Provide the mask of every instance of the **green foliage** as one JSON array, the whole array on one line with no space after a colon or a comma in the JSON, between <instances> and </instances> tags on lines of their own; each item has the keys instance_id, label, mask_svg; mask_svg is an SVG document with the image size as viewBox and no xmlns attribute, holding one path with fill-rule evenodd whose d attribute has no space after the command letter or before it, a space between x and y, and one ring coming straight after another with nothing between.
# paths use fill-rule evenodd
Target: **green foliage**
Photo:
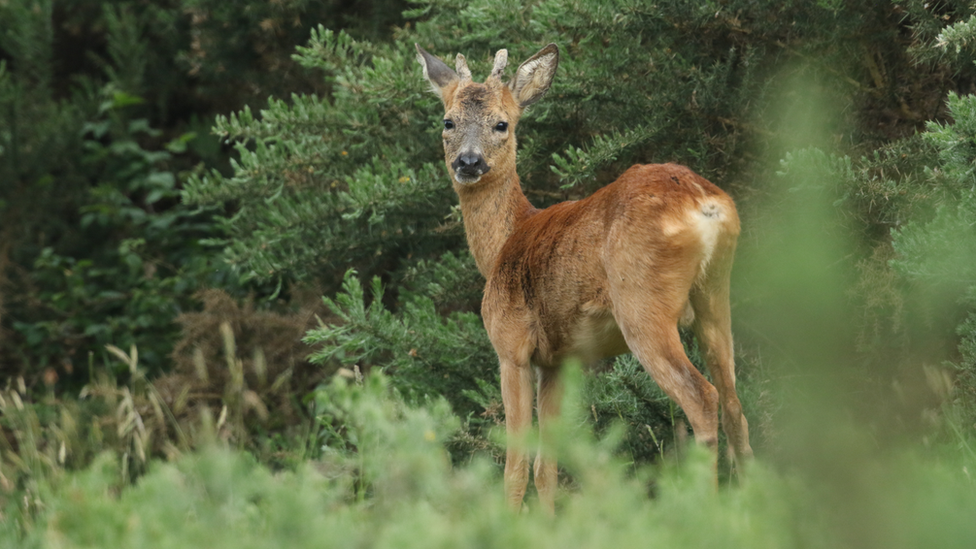
<instances>
[{"instance_id":1,"label":"green foliage","mask_svg":"<svg viewBox=\"0 0 976 549\"><path fill-rule=\"evenodd\" d=\"M31 516L13 507L0 525L0 541L19 547L189 546L232 547L445 547L466 546L599 547L653 544L670 547L919 547L968 547L976 531L971 518L976 509L976 485L967 472L975 467L974 456L934 450L865 455L852 462L831 438L817 455L848 467L811 478L803 468L779 470L759 461L752 466L749 481L733 489L715 491L707 451L692 447L679 466L669 465L634 476L613 454L615 436L599 439L571 421L563 426L558 444L576 484L560 494L556 518L536 511L530 498L528 512L517 515L506 508L496 468L481 460L451 467L443 444L456 424L443 401L415 408L388 391L386 378L373 374L357 385L339 380L315 393L323 423L339 419L348 426L346 446L330 446L322 461L274 473L246 455L215 447L166 463L157 463L137 484L118 489L118 470L111 455L102 455L86 470L44 483L37 512ZM572 374L566 407L572 418L586 413L577 399L579 378Z\"/></svg>"},{"instance_id":2,"label":"green foliage","mask_svg":"<svg viewBox=\"0 0 976 549\"><path fill-rule=\"evenodd\" d=\"M432 258L462 246L455 233L443 233L441 223L454 199L441 169L438 133L439 105L418 73L411 41L445 57L463 49L476 72L485 72L494 47L509 47L511 59L526 58L547 41L557 40L562 49L560 70L548 99L530 108L518 134L523 147L519 169L528 189L543 196L568 197L591 191L635 161L682 161L712 177L742 171L747 139L761 136L764 129L747 121L765 109L771 77L784 52L778 41L796 35L796 48L813 50L832 42L842 31L823 33L831 25L872 25L875 20L848 17L844 10L817 6L776 8L770 4L706 8L675 3L652 7L639 2L550 2L534 5L478 1L460 8L451 2L432 2L409 13L421 21L397 34L393 43L368 42L320 27L295 57L304 66L322 70L330 91L323 97L294 95L289 102L273 100L257 114L248 109L218 120L216 132L235 143L240 157L230 177L214 171L194 177L184 191L184 200L203 205L234 199L242 211L225 222L230 233L228 257L247 278L318 277L335 280L351 261L366 277L400 268L407 257ZM831 60L844 60L843 49L856 47L844 39L830 51Z\"/></svg>"},{"instance_id":3,"label":"green foliage","mask_svg":"<svg viewBox=\"0 0 976 549\"><path fill-rule=\"evenodd\" d=\"M412 135L430 135L432 111L422 115L418 107L431 105L427 93L412 73L384 69L413 62L406 47L375 46L356 41L343 32L335 33L319 28L298 58L303 65L324 69L334 87L330 99L295 96L290 104L273 100L257 119L249 110L218 120L216 131L226 138L253 140L254 146L236 145L241 157L235 164L235 176L226 179L216 172L189 179L183 195L189 203L206 204L233 198L241 203L241 213L225 221L231 235L228 258L246 278L338 276L351 264L369 276L396 267L408 256L424 257L459 243L458 233L439 230L452 198L436 163L437 140L403 138ZM393 56L364 62L376 50Z\"/></svg>"},{"instance_id":4,"label":"green foliage","mask_svg":"<svg viewBox=\"0 0 976 549\"><path fill-rule=\"evenodd\" d=\"M976 213L976 200L970 191L955 204L941 206L937 211L934 218L926 223L915 222L907 225L896 234L893 243L899 258L892 265L911 279L945 287L957 300L966 290L971 292L976 278L976 236L972 222Z\"/></svg>"},{"instance_id":5,"label":"green foliage","mask_svg":"<svg viewBox=\"0 0 976 549\"><path fill-rule=\"evenodd\" d=\"M957 329L957 333L960 337L959 351L961 356L956 368L957 382L956 380L957 392L952 394L953 404L963 411L966 417L976 417L976 312L971 312L966 319ZM976 296L969 296L969 303L976 302Z\"/></svg>"},{"instance_id":6,"label":"green foliage","mask_svg":"<svg viewBox=\"0 0 976 549\"><path fill-rule=\"evenodd\" d=\"M843 183L820 192L822 182L810 177L794 185L798 193L812 193L844 207L841 223L824 227L812 219L807 230L852 231L865 276L856 290L866 305L856 313L863 325L862 349L898 331L905 300L904 283L885 262L892 255L890 231L934 210L950 193L924 172L924 162L937 159L939 144L909 135L935 95L927 91L938 79L909 68L904 49L935 38L929 28L953 20L912 1L905 8L868 2L675 2L653 5L624 0L612 2L425 2L405 15L417 21L395 32L393 43L357 39L349 33L318 27L294 60L322 73L327 90L323 95L296 95L219 119L215 131L239 152L231 175L200 171L185 185L183 200L202 205L233 203L237 209L221 221L228 235L225 256L245 278L278 282L299 279L322 281L335 316L306 339L319 347L316 361L364 369L383 367L411 400L426 395L445 395L458 412L477 412L494 401L488 389L495 363L474 317L452 311L477 311L478 293L453 290L477 279L470 262L452 267L463 246L437 140L440 107L413 63L413 41L444 58L464 51L475 73L484 76L495 48L507 47L514 62L525 58L551 40L561 47L560 68L549 96L528 110L520 126L520 175L535 202L578 198L605 184L633 162L676 161L689 165L728 188L764 194L768 169L753 160L765 153L786 156L781 180L816 169ZM626 362L617 373L593 376L597 421L612 416L627 418L629 448L643 460L657 453L671 412L660 397L638 396L621 405L609 395L624 388L639 396L639 370ZM455 293L450 306L411 286L420 264L454 278L430 291ZM854 144L846 156L789 148L819 144L820 132ZM905 116L889 126L861 124L850 130L844 117L874 119L896 109ZM819 132L805 132L802 125L778 125L783 112L803 111ZM835 250L823 250L823 256L793 257L815 271ZM373 282L372 295L346 274L350 266ZM802 82L826 97L817 103L786 81ZM909 40L901 25L914 25L918 32ZM875 289L867 274L886 282ZM966 11L953 3L954 17ZM910 74L911 84L896 84Z\"/></svg>"},{"instance_id":7,"label":"green foliage","mask_svg":"<svg viewBox=\"0 0 976 549\"><path fill-rule=\"evenodd\" d=\"M955 24L946 27L938 34L936 45L943 50L953 50L957 55L961 53L963 49L970 49L973 36L976 35L976 16L971 16L968 20L956 22Z\"/></svg>"},{"instance_id":8,"label":"green foliage","mask_svg":"<svg viewBox=\"0 0 976 549\"><path fill-rule=\"evenodd\" d=\"M154 386L147 381L145 371L139 367L139 354L134 346L128 353L109 345L107 351L120 361L127 374L127 383L121 384L114 378L102 373L85 386L78 397L60 401L55 398L52 383L48 383L48 392L39 400L32 400L22 377L9 381L7 387L0 392L0 424L5 434L0 441L0 512L22 513L21 520L28 520L43 507L44 483L58 480L68 471L87 467L98 454L105 452L115 453L117 470L112 479L112 485L124 486L146 471L150 458L164 447L172 456L189 449L189 440Z\"/></svg>"},{"instance_id":9,"label":"green foliage","mask_svg":"<svg viewBox=\"0 0 976 549\"><path fill-rule=\"evenodd\" d=\"M634 162L675 161L685 163L713 178L751 172L746 154L767 147L769 98L780 63L814 54L822 65L833 64L834 73L846 73L851 53L862 46L851 35L882 43L892 32L869 7L831 4L739 2L732 6L678 2L652 6L639 2L549 2L527 5L496 1L467 3L431 1L407 13L417 22L397 31L391 43L365 40L320 26L294 57L300 65L321 71L327 90L321 95L294 94L288 101L271 99L263 110L246 109L218 119L215 131L238 151L231 175L213 170L192 175L181 194L186 203L204 205L235 204L235 211L221 220L227 233L225 257L244 278L282 283L297 279L321 281L337 319L310 333L307 342L321 346L314 360L386 369L407 396L444 395L459 413L476 412L493 401L485 389L494 378L495 364L475 316L447 311L477 311L478 294L471 292L448 307L418 293L409 283L419 264L452 273L447 258L458 257L463 247L450 187L443 171L438 137L441 108L414 63L413 41L444 58L463 50L475 72L484 76L495 48L508 47L513 62L528 57L549 40L561 47L560 69L548 98L529 109L520 125L520 174L530 196L549 200L581 197L605 183ZM662 418L661 401L641 401L627 411L641 434L652 418ZM385 280L386 293L374 282L372 297L344 273L353 266L364 280ZM477 280L469 261L462 279ZM346 282L336 298L339 280Z\"/></svg>"},{"instance_id":10,"label":"green foliage","mask_svg":"<svg viewBox=\"0 0 976 549\"><path fill-rule=\"evenodd\" d=\"M114 342L126 345L151 332L162 332L144 341L147 361L158 370L173 341L172 316L179 306L171 297L200 282L191 278L210 268L196 256L197 265L188 269L185 264L201 248L181 241L211 229L206 216L171 210L176 199L176 175L169 153L153 142L160 134L132 110L144 102L130 79L141 77L145 67L138 66L146 45L125 10L105 9L110 60L102 62L99 76L79 76L73 85L62 88L54 57L53 2L22 3L18 2L0 6L4 26L0 48L10 57L10 67L0 79L0 137L4 151L0 155L1 201L5 205L0 270L1 291L0 312L7 312L0 333L5 369L36 375L50 367L55 379L60 375L84 377L92 351L101 357L104 344ZM183 280L182 271L197 270Z\"/></svg>"},{"instance_id":11,"label":"green foliage","mask_svg":"<svg viewBox=\"0 0 976 549\"><path fill-rule=\"evenodd\" d=\"M21 341L18 351L23 361L39 368L59 365L69 373L86 365L89 353L99 353L109 343L126 346L138 343L146 363L154 373L162 370L179 332L173 321L180 311L193 306L192 294L203 285L233 285L226 268L208 259L212 249L200 241L216 232L208 213L194 212L177 204L176 175L171 168L172 154L169 150L179 151L193 135L183 135L158 150L146 150L139 141L159 136L145 119L129 119L125 108L142 100L107 85L100 93L99 115L82 126L85 170L96 184L90 188L74 215L77 225L72 232L38 251L28 283L38 289L33 297L44 305L24 308L11 325Z\"/></svg>"},{"instance_id":12,"label":"green foliage","mask_svg":"<svg viewBox=\"0 0 976 549\"><path fill-rule=\"evenodd\" d=\"M972 75L975 49L973 44L974 22L971 3L960 0L950 0L934 4L920 0L911 0L902 4L908 15L907 19L912 22L912 27L917 43L909 50L917 60L930 63L945 63L958 72L957 76Z\"/></svg>"},{"instance_id":13,"label":"green foliage","mask_svg":"<svg viewBox=\"0 0 976 549\"><path fill-rule=\"evenodd\" d=\"M973 6L967 1L698 2L429 0L399 17L400 2L182 2L4 2L0 12L0 362L27 379L0 392L0 544L15 546L389 546L436 545L541 546L681 545L851 547L963 546L974 538L972 406L976 376L975 102L968 94L973 74ZM439 145L440 107L414 63L414 41L444 59L464 51L477 77L486 75L495 49L507 47L514 65L550 41L560 45L560 67L550 94L526 113L519 128L521 175L533 203L581 198L636 162L676 161L689 165L731 191L740 206L744 229L733 292L741 395L760 457L742 482L712 489L708 458L693 447L683 452L683 418L631 356L579 379L575 375L558 450L564 480L556 519L505 511L499 474L501 417L495 359L477 314L483 282L466 251ZM305 335L323 374L339 377L308 394L320 377L300 373L297 347L284 341L306 324L300 314L270 324L249 304L185 317L178 372L151 385L146 376L167 370L177 331L172 319L197 307L192 292L213 285L241 296L240 275L258 288L258 296L299 297L296 279L313 284L333 313ZM89 373L80 403L46 381ZM205 137L209 124L236 158L226 165L217 139ZM219 439L254 452L254 458L213 447ZM896 435L912 442L909 450L889 442ZM274 473L255 461L288 467Z\"/></svg>"},{"instance_id":14,"label":"green foliage","mask_svg":"<svg viewBox=\"0 0 976 549\"><path fill-rule=\"evenodd\" d=\"M336 316L331 322L306 333L305 342L316 347L309 359L323 365L335 364L365 372L380 368L390 376L390 383L413 403L421 403L431 398L445 398L457 416L467 419L466 430L454 449L458 459L469 459L472 453L491 447L489 430L503 419L495 355L479 318L470 312L453 312L444 317L440 311L445 304L455 303L458 290L465 289L471 294L472 286L459 286L458 274L472 271L457 268L468 266L470 255L463 260L447 254L437 263L431 264L427 275L433 282L422 284L415 278L403 292L395 313L383 304L384 290L378 278L373 278L369 296L352 270L346 274L342 290L334 300L326 298L326 304ZM592 411L583 418L602 433L619 423L626 426L621 450L638 464L648 462L676 449L687 435L684 415L657 386L634 356L627 355L617 359L610 368L584 375L584 396ZM692 345L692 357L698 358Z\"/></svg>"},{"instance_id":15,"label":"green foliage","mask_svg":"<svg viewBox=\"0 0 976 549\"><path fill-rule=\"evenodd\" d=\"M621 155L627 153L629 148L648 141L653 133L666 131L666 125L662 125L656 119L654 126L641 126L629 131L625 134L614 132L607 136L597 135L587 150L571 147L567 148L563 155L557 153L553 154L553 172L566 182L562 187L569 187L582 184L595 179L598 174L597 170L611 163Z\"/></svg>"},{"instance_id":16,"label":"green foliage","mask_svg":"<svg viewBox=\"0 0 976 549\"><path fill-rule=\"evenodd\" d=\"M189 169L228 168L218 140L206 135L215 113L297 89L316 90L318 85L290 59L295 42L305 40L312 22L346 23L350 7L304 0L229 6L219 3L191 0L173 3L16 1L0 4L0 243L0 361L6 374L27 374L28 385L37 385L47 368L73 389L85 381L90 363L99 368L115 364L103 354L104 344L139 345L146 365L154 374L168 369L168 355L178 335L174 316L198 306L191 296L202 286L220 286L240 297L243 292L234 273L214 256L225 233L213 220L213 208L192 209L180 203L179 191ZM354 34L374 36L399 18L395 1L380 1L355 8L363 17L349 26Z\"/></svg>"},{"instance_id":17,"label":"green foliage","mask_svg":"<svg viewBox=\"0 0 976 549\"><path fill-rule=\"evenodd\" d=\"M611 370L585 377L583 400L590 403L591 416L586 419L591 420L597 432L603 432L612 427L622 424L628 426L620 447L638 463L648 463L679 447L679 438L687 437L686 420L683 413L653 381L640 363L631 355L624 355L615 360Z\"/></svg>"},{"instance_id":18,"label":"green foliage","mask_svg":"<svg viewBox=\"0 0 976 549\"><path fill-rule=\"evenodd\" d=\"M939 165L926 173L937 184L946 198L939 202L933 216L917 217L893 234L893 246L898 255L891 266L913 283L919 285L929 301L927 311L941 311L957 323L963 320L955 330L961 339L959 346L960 355L955 362L959 373L958 385L962 394L959 400L965 403L976 389L976 364L972 351L976 333L973 317L976 313L976 226L973 222L976 215L976 97L950 94L948 104L954 123L942 125L932 122L923 137L939 150ZM972 418L976 418L976 410L964 403Z\"/></svg>"},{"instance_id":19,"label":"green foliage","mask_svg":"<svg viewBox=\"0 0 976 549\"><path fill-rule=\"evenodd\" d=\"M864 375L895 376L914 384L927 384L942 398L948 398L972 414L966 398L974 392L973 362L970 348L974 335L971 319L976 289L976 233L971 220L976 219L976 148L974 144L976 113L974 96L949 95L948 107L953 123L929 122L927 131L909 139L895 142L858 161L812 148L787 154L779 174L798 193L807 188L835 204L844 223L826 225L819 230L834 234L842 227L846 240L867 254L858 261L859 280L850 288L858 300L858 339ZM929 368L942 362L954 374L955 392L947 390ZM914 400L924 390L913 388ZM837 264L849 263L838 255Z\"/></svg>"},{"instance_id":20,"label":"green foliage","mask_svg":"<svg viewBox=\"0 0 976 549\"><path fill-rule=\"evenodd\" d=\"M421 499L444 497L448 488L443 481L449 463L441 445L459 428L459 421L444 398L426 399L426 406L408 405L395 390L391 394L387 376L375 372L356 383L348 383L341 375L334 378L332 383L313 392L317 420L324 436L319 441L325 459L337 465L345 464L350 470L344 471L343 478L355 478L356 500L375 495L381 505L384 496L392 492L396 498ZM396 466L391 467L391 455L398 455Z\"/></svg>"},{"instance_id":21,"label":"green foliage","mask_svg":"<svg viewBox=\"0 0 976 549\"><path fill-rule=\"evenodd\" d=\"M364 370L379 366L392 375L392 383L415 403L431 397L445 397L461 417L482 411L468 393L481 391L479 380L494 382L497 378L495 359L480 319L470 312L456 312L444 317L440 316L433 298L414 293L408 294L398 308L398 315L383 306L383 288L378 277L372 280L371 295L367 298L355 272L349 271L345 278L342 292L333 300L326 297L326 303L337 317L335 322L309 331L304 342L319 347L310 357L313 362L322 363L334 361L349 367L356 366Z\"/></svg>"}]
</instances>

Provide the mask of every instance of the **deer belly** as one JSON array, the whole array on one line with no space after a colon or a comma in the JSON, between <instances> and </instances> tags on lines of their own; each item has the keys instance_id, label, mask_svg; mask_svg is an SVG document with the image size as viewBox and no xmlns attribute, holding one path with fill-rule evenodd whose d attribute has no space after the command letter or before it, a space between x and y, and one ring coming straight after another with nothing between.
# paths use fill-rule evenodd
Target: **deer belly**
<instances>
[{"instance_id":1,"label":"deer belly","mask_svg":"<svg viewBox=\"0 0 976 549\"><path fill-rule=\"evenodd\" d=\"M569 354L588 364L604 358L610 357L629 352L624 338L610 310L602 310L584 314L579 320L573 332L573 340Z\"/></svg>"}]
</instances>

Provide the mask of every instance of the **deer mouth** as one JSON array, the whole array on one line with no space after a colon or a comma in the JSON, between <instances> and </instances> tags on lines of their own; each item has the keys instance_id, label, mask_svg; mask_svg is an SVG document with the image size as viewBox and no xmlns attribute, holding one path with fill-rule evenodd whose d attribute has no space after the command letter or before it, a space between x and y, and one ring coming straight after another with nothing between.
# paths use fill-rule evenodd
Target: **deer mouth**
<instances>
[{"instance_id":1,"label":"deer mouth","mask_svg":"<svg viewBox=\"0 0 976 549\"><path fill-rule=\"evenodd\" d=\"M457 183L464 185L470 185L478 182L484 173L480 171L476 171L456 170L454 174L454 178Z\"/></svg>"}]
</instances>

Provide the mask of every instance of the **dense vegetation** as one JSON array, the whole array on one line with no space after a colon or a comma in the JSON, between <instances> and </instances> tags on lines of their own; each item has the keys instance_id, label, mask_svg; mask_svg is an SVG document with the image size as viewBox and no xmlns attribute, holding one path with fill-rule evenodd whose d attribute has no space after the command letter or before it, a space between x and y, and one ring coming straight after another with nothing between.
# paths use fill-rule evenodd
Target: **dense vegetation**
<instances>
[{"instance_id":1,"label":"dense vegetation","mask_svg":"<svg viewBox=\"0 0 976 549\"><path fill-rule=\"evenodd\" d=\"M4 546L241 545L610 545L642 543L749 546L964 546L976 535L976 185L976 8L964 1L605 1L241 2L178 0L159 3L16 0L0 3L0 376L0 537ZM556 521L530 514L515 523L500 498L501 411L495 360L478 317L481 279L468 252L440 152L440 107L415 63L414 42L444 59L463 51L477 78L486 76L495 49L507 47L514 65L551 41L561 46L561 63L549 95L528 110L519 128L519 171L527 194L538 207L587 195L634 162L680 161L730 191L744 223L733 284L733 316L740 390L758 458L746 478L724 478L718 495L709 488L706 460L686 440L683 418L628 355L575 376L560 454L564 463Z\"/></svg>"}]
</instances>

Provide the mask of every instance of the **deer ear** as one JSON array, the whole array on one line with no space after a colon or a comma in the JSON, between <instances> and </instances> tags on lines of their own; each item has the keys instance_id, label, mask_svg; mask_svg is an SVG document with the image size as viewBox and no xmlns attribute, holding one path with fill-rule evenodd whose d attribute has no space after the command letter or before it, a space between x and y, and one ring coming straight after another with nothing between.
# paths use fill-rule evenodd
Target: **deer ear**
<instances>
[{"instance_id":1,"label":"deer ear","mask_svg":"<svg viewBox=\"0 0 976 549\"><path fill-rule=\"evenodd\" d=\"M558 63L558 48L556 44L551 43L520 65L513 79L508 83L515 99L519 103L520 107L524 108L540 99L548 90L552 82Z\"/></svg>"},{"instance_id":2,"label":"deer ear","mask_svg":"<svg viewBox=\"0 0 976 549\"><path fill-rule=\"evenodd\" d=\"M436 57L427 52L417 44L414 44L418 53L417 59L423 68L424 75L430 83L434 92L443 100L445 88L459 80L457 73Z\"/></svg>"}]
</instances>

